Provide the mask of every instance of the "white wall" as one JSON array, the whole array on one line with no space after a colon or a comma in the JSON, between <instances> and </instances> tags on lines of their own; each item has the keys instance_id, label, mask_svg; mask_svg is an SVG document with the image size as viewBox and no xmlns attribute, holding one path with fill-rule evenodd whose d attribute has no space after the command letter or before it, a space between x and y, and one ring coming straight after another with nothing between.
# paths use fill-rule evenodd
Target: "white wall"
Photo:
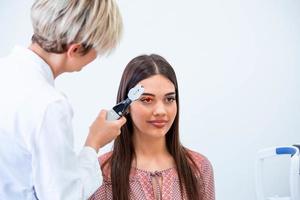
<instances>
[{"instance_id":1,"label":"white wall","mask_svg":"<svg viewBox=\"0 0 300 200\"><path fill-rule=\"evenodd\" d=\"M109 108L114 105L117 89L122 71L130 59L142 53L158 53L167 58L176 70L180 86L181 104L181 138L185 145L206 155L211 161L215 171L216 192L218 200L255 200L254 179L254 168L255 154L259 149L271 146L300 143L300 1L294 0L226 0L193 1L155 0L118 1L124 18L125 30L121 44L112 55L96 60L80 73L69 74L58 77L57 86L67 94L74 107L75 114L74 121L76 151L80 150L88 131L88 127L101 108ZM0 56L7 55L16 42L27 46L32 32L29 17L29 10L32 0L21 1L11 0L0 3L1 44ZM286 184L270 180L268 184L279 193L287 194ZM102 152L109 150L111 146L107 146ZM271 175L276 177L276 171Z\"/></svg>"}]
</instances>

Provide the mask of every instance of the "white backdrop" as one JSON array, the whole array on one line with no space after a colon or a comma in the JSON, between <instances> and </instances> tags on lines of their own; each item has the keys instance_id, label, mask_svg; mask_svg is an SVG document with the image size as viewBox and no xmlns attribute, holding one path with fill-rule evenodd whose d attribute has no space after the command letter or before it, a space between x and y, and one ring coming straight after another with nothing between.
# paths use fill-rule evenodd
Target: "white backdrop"
<instances>
[{"instance_id":1,"label":"white backdrop","mask_svg":"<svg viewBox=\"0 0 300 200\"><path fill-rule=\"evenodd\" d=\"M206 155L214 166L217 200L255 200L254 175L255 154L259 149L271 146L300 143L300 0L208 0L189 0L185 1L171 0L136 0L124 1L118 0L124 20L125 30L120 46L109 56L97 59L80 73L66 74L57 79L56 86L67 94L74 108L75 150L79 151L83 145L89 126L101 108L110 109L114 104L121 73L130 59L142 53L158 53L165 57L173 66L177 73L179 83L181 100L181 138L184 145ZM1 0L0 5L1 43L0 56L7 55L15 44L29 45L32 32L29 15L29 10L33 0L13 0L7 1ZM267 181L271 189L279 194L287 194L288 188L286 182L279 183L279 179L287 179L275 170L270 176L280 178ZM111 144L100 151L102 153L111 149Z\"/></svg>"}]
</instances>

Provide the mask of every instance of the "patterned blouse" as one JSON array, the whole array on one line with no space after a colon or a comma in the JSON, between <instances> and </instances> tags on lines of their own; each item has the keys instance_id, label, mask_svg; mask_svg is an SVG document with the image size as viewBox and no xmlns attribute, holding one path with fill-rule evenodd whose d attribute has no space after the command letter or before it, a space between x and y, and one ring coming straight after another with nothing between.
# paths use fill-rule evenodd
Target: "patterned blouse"
<instances>
[{"instance_id":1,"label":"patterned blouse","mask_svg":"<svg viewBox=\"0 0 300 200\"><path fill-rule=\"evenodd\" d=\"M176 168L171 168L160 171L151 172L139 169L132 167L129 180L130 184L130 199L135 200L180 200L182 199L180 190L180 186ZM211 164L208 159L204 156L196 152L189 151L193 159L200 170L204 184L203 185L202 192L204 188L204 200L215 200L214 181L213 170ZM103 174L103 183L98 189L88 200L112 200L112 190L110 176L110 170L104 167ZM99 159L100 164L103 163L111 156L112 151L101 156ZM188 199L185 196L184 199Z\"/></svg>"}]
</instances>

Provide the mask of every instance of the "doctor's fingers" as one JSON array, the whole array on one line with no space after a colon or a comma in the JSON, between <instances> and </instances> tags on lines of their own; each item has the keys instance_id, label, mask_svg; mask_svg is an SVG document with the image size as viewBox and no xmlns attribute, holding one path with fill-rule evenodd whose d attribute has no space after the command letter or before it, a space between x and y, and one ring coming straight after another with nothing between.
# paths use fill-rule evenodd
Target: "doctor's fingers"
<instances>
[{"instance_id":1,"label":"doctor's fingers","mask_svg":"<svg viewBox=\"0 0 300 200\"><path fill-rule=\"evenodd\" d=\"M107 114L107 110L102 109L99 114L98 113L97 119L105 121L106 119Z\"/></svg>"},{"instance_id":2,"label":"doctor's fingers","mask_svg":"<svg viewBox=\"0 0 300 200\"><path fill-rule=\"evenodd\" d=\"M117 126L119 129L126 123L126 119L123 115L120 119L107 122L113 124L113 126ZM102 121L100 122L108 121L106 120L107 114L108 111L103 109L102 109L99 114L97 118L97 120Z\"/></svg>"},{"instance_id":3,"label":"doctor's fingers","mask_svg":"<svg viewBox=\"0 0 300 200\"><path fill-rule=\"evenodd\" d=\"M113 123L120 128L125 124L127 120L126 119L123 115L121 118L117 120L111 121Z\"/></svg>"}]
</instances>

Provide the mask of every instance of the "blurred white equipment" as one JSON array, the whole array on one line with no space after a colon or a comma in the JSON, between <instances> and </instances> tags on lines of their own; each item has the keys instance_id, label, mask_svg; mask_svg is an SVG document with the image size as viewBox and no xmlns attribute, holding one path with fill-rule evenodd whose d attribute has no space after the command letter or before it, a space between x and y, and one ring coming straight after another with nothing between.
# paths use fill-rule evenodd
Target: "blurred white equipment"
<instances>
[{"instance_id":1,"label":"blurred white equipment","mask_svg":"<svg viewBox=\"0 0 300 200\"><path fill-rule=\"evenodd\" d=\"M277 147L267 148L259 151L256 165L256 192L257 200L300 200L300 186L299 182L300 176L299 155L299 146L295 145L293 146L287 146ZM277 156L285 155L287 154L291 156L291 161L289 177L290 195L289 197L268 197L268 198L264 196L263 181L263 164L265 159Z\"/></svg>"}]
</instances>

